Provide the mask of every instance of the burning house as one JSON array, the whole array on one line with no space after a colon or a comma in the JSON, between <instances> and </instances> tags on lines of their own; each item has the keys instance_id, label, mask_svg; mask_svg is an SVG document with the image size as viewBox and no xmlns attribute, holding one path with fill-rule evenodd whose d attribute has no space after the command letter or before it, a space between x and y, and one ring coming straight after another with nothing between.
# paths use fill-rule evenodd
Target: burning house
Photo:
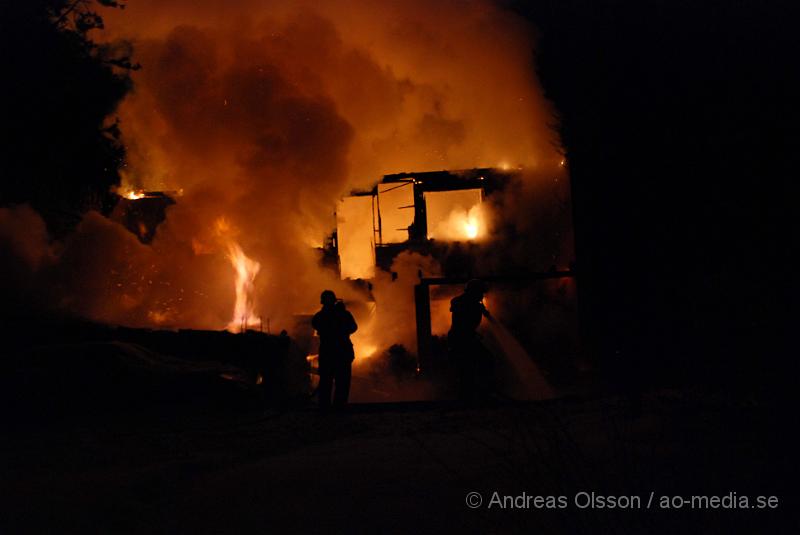
<instances>
[{"instance_id":1,"label":"burning house","mask_svg":"<svg viewBox=\"0 0 800 535\"><path fill-rule=\"evenodd\" d=\"M482 205L486 197L499 190L510 180L512 173L489 168L458 171L447 171L388 174L370 191L356 193L341 200L337 208L337 221L336 238L333 243L337 250L341 279L370 279L374 277L376 267L389 271L393 260L401 251L413 251L438 256L436 244L453 242L476 243L488 238L488 217Z\"/></svg>"},{"instance_id":2,"label":"burning house","mask_svg":"<svg viewBox=\"0 0 800 535\"><path fill-rule=\"evenodd\" d=\"M535 236L520 236L511 220L516 212L509 200L519 196L518 185L528 179L525 169L476 168L465 170L387 174L369 190L356 191L340 200L336 208L336 225L317 257L324 269L341 282L339 287L361 326L353 338L360 372L372 374L374 369L396 368L434 377L445 353L444 339L450 324L449 303L474 276L489 281L492 288L486 304L516 333L531 333L530 339L519 339L507 329L492 336L493 349L514 365L508 375L536 385L537 396L548 390L539 372L528 370L533 364L529 348L541 348L542 335L568 332L574 327L574 293L570 281L573 275L563 257L553 269L540 262L537 270L515 258L513 243L538 243ZM235 221L220 215L213 222L209 236L213 243L210 255L228 260L222 276L234 282L227 295L235 298L230 319L224 329L233 333L270 330L270 318L257 284L264 279L263 258L247 249L246 237L237 232ZM192 199L164 193L131 192L121 196L111 219L124 226L148 247L152 246L158 227L166 218L168 208L175 205L191 208ZM313 367L317 344L308 320L313 307L296 307L290 320L279 323L278 331L286 326L297 348ZM551 208L558 203L543 196L540 212L550 211L538 233L556 235L569 221ZM563 352L564 338L550 342L554 353ZM543 183L543 192L558 191L558 181ZM533 328L519 323L521 317L549 327ZM198 245L194 258L210 256ZM369 385L381 385L385 378L373 378ZM541 246L540 250L549 252L553 247Z\"/></svg>"},{"instance_id":3,"label":"burning house","mask_svg":"<svg viewBox=\"0 0 800 535\"><path fill-rule=\"evenodd\" d=\"M136 60L145 67L131 75L136 88L118 107L126 173L139 189L123 190L110 218L90 212L67 241L52 250L43 232L35 261L49 268L35 271L36 288L53 289L44 301L92 321L138 328L286 332L296 341L307 337L294 327L317 308L321 289L334 289L358 317L357 362L374 361L398 344L414 355L422 347L416 323L427 317L415 303L415 287L431 279L450 282L429 286L431 337L447 331L449 298L469 277L504 277L567 267L572 258L568 224L557 235L540 224L561 201L549 198L567 182L557 133L551 128L553 114L529 68L532 50L526 31L500 10L476 4L429 11L427 5L358 6L359 18L328 3L298 10L297 5L230 8L260 22L244 29L200 5L184 8L144 2L108 19L105 40L126 39L136 43ZM405 169L462 169L466 171L396 172ZM151 8L166 18L153 25ZM527 238L548 236L544 246ZM363 178L383 176L376 185Z\"/></svg>"},{"instance_id":4,"label":"burning house","mask_svg":"<svg viewBox=\"0 0 800 535\"><path fill-rule=\"evenodd\" d=\"M328 257L335 256L340 277L358 282L385 295L387 286L395 286L393 307L399 299L414 304L408 309L412 317L397 317L396 321L409 323L414 335L403 340L415 356L417 372L435 373L444 351L444 337L449 327L449 302L470 278L483 278L495 288L489 302L520 331L527 330L515 317L558 316L574 304L573 272L567 263L553 256L553 263L537 270L517 261L508 244L515 234L508 205L522 169L475 168L470 170L388 174L370 190L357 192L339 201L336 213L337 228L329 243ZM522 343L504 327L495 325L492 341L495 353L501 353L512 369L508 375L525 384L517 385L517 392L535 390L534 396L548 396L550 391L528 352L537 342ZM565 223L563 212L552 211L538 232L556 234ZM376 352L377 328L373 327L356 348L363 354ZM398 258L424 259L432 269L397 269ZM574 320L562 316L560 329L565 332L574 328ZM370 311L374 315L383 313L379 296ZM367 317L367 321L387 327L386 322ZM536 237L521 240L537 243ZM574 309L563 316L574 314Z\"/></svg>"}]
</instances>

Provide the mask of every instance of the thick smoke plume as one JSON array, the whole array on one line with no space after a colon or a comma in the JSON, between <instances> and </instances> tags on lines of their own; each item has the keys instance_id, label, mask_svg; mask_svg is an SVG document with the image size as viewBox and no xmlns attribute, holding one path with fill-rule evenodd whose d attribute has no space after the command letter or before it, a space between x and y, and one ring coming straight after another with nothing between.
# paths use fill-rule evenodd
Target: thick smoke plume
<instances>
[{"instance_id":1,"label":"thick smoke plume","mask_svg":"<svg viewBox=\"0 0 800 535\"><path fill-rule=\"evenodd\" d=\"M119 225L91 213L68 240L55 246L37 234L44 227L19 222L36 216L26 211L2 212L3 226L23 225L41 248L9 242L37 275L52 304L94 319L129 325L225 328L234 306L234 272L226 256L231 240L262 267L255 281L255 312L276 329L291 328L292 315L315 309L321 288L332 288L345 299L360 295L320 266L318 247L334 226L335 201L355 188L369 187L385 173L494 166L526 166L532 178L520 187L536 192L542 177L564 176L557 138L552 129L553 115L534 76L530 27L492 3L451 1L357 2L170 1L136 0L123 12L108 14L104 39L130 39L142 69L134 74L134 89L117 111L128 156L123 187L181 192L150 245L144 245ZM529 206L516 206L517 219L524 220ZM376 280L375 298L393 293L382 288Z\"/></svg>"}]
</instances>

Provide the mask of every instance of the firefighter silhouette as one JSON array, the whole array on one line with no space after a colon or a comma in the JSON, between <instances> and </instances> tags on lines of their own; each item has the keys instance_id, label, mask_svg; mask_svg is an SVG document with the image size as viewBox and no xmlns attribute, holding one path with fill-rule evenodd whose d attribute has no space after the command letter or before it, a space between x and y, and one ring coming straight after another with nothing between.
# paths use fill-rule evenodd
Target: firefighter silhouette
<instances>
[{"instance_id":1,"label":"firefighter silhouette","mask_svg":"<svg viewBox=\"0 0 800 535\"><path fill-rule=\"evenodd\" d=\"M321 293L321 310L315 314L312 320L312 325L320 337L319 360L319 370L320 378L318 390L319 406L324 409L331 407L331 394L335 383L335 390L333 398L333 405L339 407L344 406L348 401L351 377L351 365L354 358L354 351L350 337L357 329L357 325L351 313L347 311L343 302L337 299L333 291L326 290Z\"/></svg>"},{"instance_id":2,"label":"firefighter silhouette","mask_svg":"<svg viewBox=\"0 0 800 535\"><path fill-rule=\"evenodd\" d=\"M483 317L491 317L483 302L483 297L487 290L486 285L480 280L474 279L468 282L463 293L451 300L452 325L448 335L448 345L450 356L458 372L458 382L459 398L468 401L474 401L488 396L491 391L492 358L481 342L481 336L476 332Z\"/></svg>"}]
</instances>

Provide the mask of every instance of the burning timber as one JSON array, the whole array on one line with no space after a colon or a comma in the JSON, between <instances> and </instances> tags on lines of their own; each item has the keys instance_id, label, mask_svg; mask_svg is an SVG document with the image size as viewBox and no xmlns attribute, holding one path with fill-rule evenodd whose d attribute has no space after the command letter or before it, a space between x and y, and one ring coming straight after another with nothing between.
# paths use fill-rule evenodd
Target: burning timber
<instances>
[{"instance_id":1,"label":"burning timber","mask_svg":"<svg viewBox=\"0 0 800 535\"><path fill-rule=\"evenodd\" d=\"M218 238L224 242L228 258L235 272L235 305L233 315L226 329L231 332L243 332L256 327L263 331L263 320L254 313L254 280L261 269L261 264L246 255L239 244L230 237L231 229L229 221L224 216L215 221L215 230ZM166 211L169 206L176 204L176 198L181 192L151 192L135 190L129 190L118 194L117 205L111 215L111 219L120 223L139 238L142 243L148 244L152 242L158 227L166 218Z\"/></svg>"},{"instance_id":2,"label":"burning timber","mask_svg":"<svg viewBox=\"0 0 800 535\"><path fill-rule=\"evenodd\" d=\"M547 349L540 339L530 340L525 335L536 331L521 317L559 332L558 336L546 335L552 339L573 340L574 273L554 250L543 248L536 262L526 263L508 247L518 231L502 211L519 183L520 169L475 168L469 170L401 173L384 176L371 190L355 192L341 201L337 207L337 227L326 258L335 258L341 279L348 279L372 293L373 283L386 285L382 272L390 272L392 284L397 282L390 307L403 298L413 303L416 332L403 340L415 353L417 374L431 376L448 373L446 335L450 322L449 301L460 293L468 279L479 278L492 283L492 303L497 314L485 339L493 345L492 352L507 366L510 378L506 383L526 383L512 386L519 396L540 399L550 397L552 392L535 365L529 351L552 353L551 361L561 361L553 367L569 367L569 344L557 342ZM421 267L410 272L395 261L408 252L426 260L432 271L425 275ZM567 219L563 211L548 222L550 229L540 224L536 231L557 236ZM375 352L374 339L366 335L356 353L369 356ZM504 326L504 322L523 337L525 345ZM543 241L532 238L531 243L539 244Z\"/></svg>"},{"instance_id":3,"label":"burning timber","mask_svg":"<svg viewBox=\"0 0 800 535\"><path fill-rule=\"evenodd\" d=\"M156 192L130 191L119 196L116 206L111 215L111 219L120 223L139 238L142 243L151 243L155 235L157 228L166 218L166 209L175 203L176 192Z\"/></svg>"},{"instance_id":4,"label":"burning timber","mask_svg":"<svg viewBox=\"0 0 800 535\"><path fill-rule=\"evenodd\" d=\"M354 192L340 201L336 208L336 228L322 247L321 264L352 284L358 297L347 302L362 327L353 340L362 371L388 367L395 355L403 364L399 379L422 376L446 384L449 380L445 342L449 321L448 304L471 278L481 278L493 282L492 306L499 327L486 336L501 361L529 365L534 353L554 367L569 367L570 345L562 341L574 339L572 324L574 296L573 272L565 270L567 258L548 241L543 248L536 239L537 261L523 264L508 245L518 239L509 214L503 211L517 190L523 171L519 169L476 168L467 170L399 173L383 176L370 190ZM239 245L240 231L228 217L220 216L213 220L212 237L216 254L225 256L230 264L235 302L230 319L218 326L246 338L258 335L248 329L269 329L269 317L260 317L268 303L258 303L257 278L270 277L275 266L261 263L264 259ZM169 194L132 191L120 196L116 218L145 243L152 241L159 223L165 218L167 208L177 201ZM308 381L309 359L314 359L316 339L304 316L309 310L293 310L293 318L291 346L299 348L296 366L303 369L303 379ZM218 350L225 354L236 353L241 361L233 364L249 371L249 382L271 380L284 372L261 373L235 341ZM550 230L539 224L536 231L557 235L567 218L561 214ZM558 334L538 332L531 324L543 326ZM516 366L509 374L518 377L525 366ZM424 257L427 267L408 264ZM546 388L536 388L536 396L546 396ZM172 348L158 349L169 355ZM545 215L556 209L544 208Z\"/></svg>"},{"instance_id":5,"label":"burning timber","mask_svg":"<svg viewBox=\"0 0 800 535\"><path fill-rule=\"evenodd\" d=\"M337 229L329 244L338 262L341 279L372 279L376 268L389 270L393 259L402 251L416 251L437 257L437 245L459 242L466 243L479 243L488 239L488 219L484 202L491 195L504 189L514 176L514 171L486 168L478 168L469 170L401 173L384 176L371 190L358 192L342 199L337 208Z\"/></svg>"}]
</instances>

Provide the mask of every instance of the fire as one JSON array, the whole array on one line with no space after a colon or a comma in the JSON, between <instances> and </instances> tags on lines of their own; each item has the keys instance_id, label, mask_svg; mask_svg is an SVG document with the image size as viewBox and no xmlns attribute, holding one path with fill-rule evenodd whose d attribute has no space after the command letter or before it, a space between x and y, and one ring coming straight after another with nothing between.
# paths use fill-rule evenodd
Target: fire
<instances>
[{"instance_id":1,"label":"fire","mask_svg":"<svg viewBox=\"0 0 800 535\"><path fill-rule=\"evenodd\" d=\"M475 239L478 235L478 229L479 231L478 223L474 217L468 216L467 220L464 223L464 230L465 234L468 239Z\"/></svg>"},{"instance_id":2,"label":"fire","mask_svg":"<svg viewBox=\"0 0 800 535\"><path fill-rule=\"evenodd\" d=\"M144 191L140 190L129 189L129 190L122 192L122 196L130 200L136 200L141 199L145 197Z\"/></svg>"},{"instance_id":3,"label":"fire","mask_svg":"<svg viewBox=\"0 0 800 535\"><path fill-rule=\"evenodd\" d=\"M482 205L478 204L473 206L468 210L461 208L454 209L445 220L441 221L432 232L429 232L429 237L436 239L457 241L472 240L479 240L487 235L487 227Z\"/></svg>"},{"instance_id":4,"label":"fire","mask_svg":"<svg viewBox=\"0 0 800 535\"><path fill-rule=\"evenodd\" d=\"M237 242L230 240L227 245L228 249L228 256L236 272L235 288L236 298L233 317L227 328L231 332L244 331L249 327L259 325L261 320L254 314L254 281L261 268L260 263L246 256L241 247Z\"/></svg>"},{"instance_id":5,"label":"fire","mask_svg":"<svg viewBox=\"0 0 800 535\"><path fill-rule=\"evenodd\" d=\"M244 332L247 328L261 325L261 318L255 314L255 301L254 297L255 291L254 281L261 268L261 263L245 255L239 243L232 237L237 234L237 230L226 217L218 217L214 224L214 233L224 244L227 249L227 256L235 271L235 290L236 298L233 316L226 329L232 332ZM192 245L195 250L202 250L203 244L198 240Z\"/></svg>"},{"instance_id":6,"label":"fire","mask_svg":"<svg viewBox=\"0 0 800 535\"><path fill-rule=\"evenodd\" d=\"M460 190L425 192L424 197L427 213L428 239L447 241L464 241L479 240L488 236L489 212L483 201L483 191L478 188Z\"/></svg>"},{"instance_id":7,"label":"fire","mask_svg":"<svg viewBox=\"0 0 800 535\"><path fill-rule=\"evenodd\" d=\"M365 325L361 325L359 329L351 338L353 344L355 356L355 365L360 365L379 354L379 346L373 332L373 327L369 322Z\"/></svg>"}]
</instances>

